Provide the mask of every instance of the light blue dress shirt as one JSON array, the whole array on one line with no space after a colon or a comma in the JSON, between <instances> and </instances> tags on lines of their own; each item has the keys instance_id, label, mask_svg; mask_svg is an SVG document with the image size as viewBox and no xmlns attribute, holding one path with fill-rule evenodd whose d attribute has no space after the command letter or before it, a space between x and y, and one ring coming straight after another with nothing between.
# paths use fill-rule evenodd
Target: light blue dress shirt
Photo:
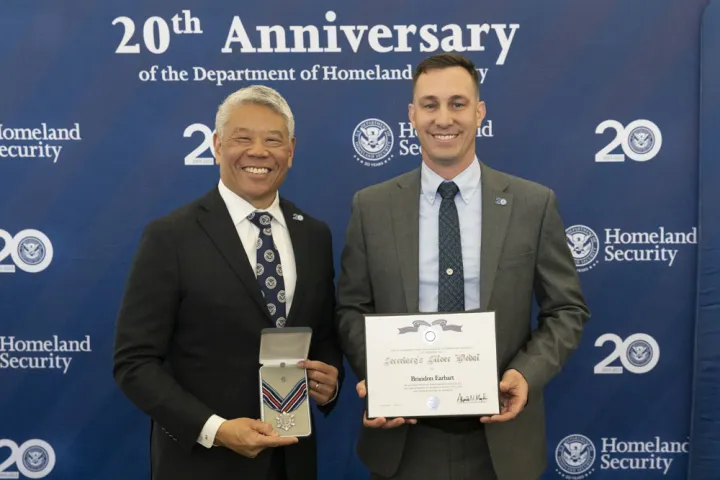
<instances>
[{"instance_id":1,"label":"light blue dress shirt","mask_svg":"<svg viewBox=\"0 0 720 480\"><path fill-rule=\"evenodd\" d=\"M481 188L481 171L479 162L476 157L469 167L452 179L460 189L455 199L460 228L465 292L465 310L480 308L480 272L482 199ZM421 169L421 190L419 214L419 308L420 312L437 312L438 302L439 259L438 240L438 215L442 200L437 190L444 179L423 163Z\"/></svg>"}]
</instances>

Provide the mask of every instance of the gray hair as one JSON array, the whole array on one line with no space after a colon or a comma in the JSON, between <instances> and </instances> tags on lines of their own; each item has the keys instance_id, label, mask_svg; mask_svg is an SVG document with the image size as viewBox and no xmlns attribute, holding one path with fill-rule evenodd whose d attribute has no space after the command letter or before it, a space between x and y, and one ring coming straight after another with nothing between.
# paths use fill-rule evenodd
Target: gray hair
<instances>
[{"instance_id":1,"label":"gray hair","mask_svg":"<svg viewBox=\"0 0 720 480\"><path fill-rule=\"evenodd\" d=\"M215 129L219 136L222 136L223 129L228 120L231 110L235 107L245 103L253 103L266 106L274 110L285 118L287 130L289 134L289 138L294 138L294 118L291 110L285 99L275 90L269 87L261 85L254 85L238 90L226 97L218 109L215 122Z\"/></svg>"}]
</instances>

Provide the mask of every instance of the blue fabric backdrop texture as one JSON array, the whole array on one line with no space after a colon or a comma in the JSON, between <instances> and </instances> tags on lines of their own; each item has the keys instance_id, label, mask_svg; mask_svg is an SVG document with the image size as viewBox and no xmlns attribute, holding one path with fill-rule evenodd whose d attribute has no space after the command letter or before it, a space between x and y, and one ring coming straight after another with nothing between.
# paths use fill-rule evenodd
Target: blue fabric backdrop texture
<instances>
[{"instance_id":1,"label":"blue fabric backdrop texture","mask_svg":"<svg viewBox=\"0 0 720 480\"><path fill-rule=\"evenodd\" d=\"M593 316L579 350L547 389L548 465L545 479L686 479L689 453L698 238L698 155L701 16L706 0L568 1L442 1L288 2L112 1L4 2L0 8L0 353L0 478L147 479L149 421L118 391L111 376L114 325L129 265L146 222L206 192L219 180L210 145L216 107L232 91L255 82L272 86L285 95L295 114L297 139L296 159L281 193L331 226L337 262L342 247L353 192L419 166L420 147L407 118L412 68L423 58L441 51L461 51L477 64L488 115L477 135L477 156L492 167L545 184L556 191L569 240ZM317 423L321 480L368 478L352 450L363 410L350 375L335 413ZM359 127L373 126L389 138L385 150L367 150L358 139Z\"/></svg>"}]
</instances>

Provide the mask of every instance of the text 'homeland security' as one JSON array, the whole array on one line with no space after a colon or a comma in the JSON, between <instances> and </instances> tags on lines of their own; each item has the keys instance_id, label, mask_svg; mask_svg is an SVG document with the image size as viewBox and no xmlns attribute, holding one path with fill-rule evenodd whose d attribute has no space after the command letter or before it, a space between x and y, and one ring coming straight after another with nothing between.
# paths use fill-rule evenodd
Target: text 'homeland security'
<instances>
[{"instance_id":1,"label":"text 'homeland security'","mask_svg":"<svg viewBox=\"0 0 720 480\"><path fill-rule=\"evenodd\" d=\"M671 267L675 261L679 248L667 248L666 245L680 245L697 244L697 230L695 226L690 232L676 232L666 231L664 227L659 227L657 232L625 232L618 228L606 229L605 261L630 262L662 262ZM647 248L626 248L625 245L647 245Z\"/></svg>"},{"instance_id":2,"label":"text 'homeland security'","mask_svg":"<svg viewBox=\"0 0 720 480\"><path fill-rule=\"evenodd\" d=\"M669 472L674 459L669 455L687 454L689 450L689 442L667 441L662 441L660 437L656 436L653 441L620 441L616 438L602 438L601 470L661 470L665 476Z\"/></svg>"},{"instance_id":3,"label":"text 'homeland security'","mask_svg":"<svg viewBox=\"0 0 720 480\"><path fill-rule=\"evenodd\" d=\"M0 369L57 369L61 369L65 375L69 369L73 356L57 355L57 353L91 353L90 336L86 335L84 340L60 340L58 336L54 335L51 340L27 340L17 339L13 336L0 336ZM26 355L18 355L19 352Z\"/></svg>"},{"instance_id":4,"label":"text 'homeland security'","mask_svg":"<svg viewBox=\"0 0 720 480\"><path fill-rule=\"evenodd\" d=\"M46 123L42 123L38 128L31 128L6 127L0 124L0 158L51 158L53 163L57 163L60 153L64 147L60 145L52 145L43 142L72 141L78 141L82 140L80 133L80 125L76 122L72 128L49 128ZM35 144L28 144L24 142L35 142ZM11 141L10 145L4 144Z\"/></svg>"}]
</instances>

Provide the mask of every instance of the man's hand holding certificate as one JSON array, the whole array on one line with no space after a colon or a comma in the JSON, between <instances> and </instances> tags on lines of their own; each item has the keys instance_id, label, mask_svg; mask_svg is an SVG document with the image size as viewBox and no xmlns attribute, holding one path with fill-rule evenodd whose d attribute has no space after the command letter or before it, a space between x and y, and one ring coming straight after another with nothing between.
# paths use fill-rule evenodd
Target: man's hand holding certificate
<instances>
[{"instance_id":1,"label":"man's hand holding certificate","mask_svg":"<svg viewBox=\"0 0 720 480\"><path fill-rule=\"evenodd\" d=\"M366 386L367 400L366 425L391 427L404 423L413 423L416 417L469 416L486 417L482 421L503 421L509 404L524 406L524 400L513 396L523 388L512 375L513 391L503 392L503 400L507 400L502 412L500 406L502 383L499 390L496 349L495 316L493 312L463 312L403 315L369 315L365 317L367 372L367 385L358 384L358 392L362 398Z\"/></svg>"},{"instance_id":2,"label":"man's hand holding certificate","mask_svg":"<svg viewBox=\"0 0 720 480\"><path fill-rule=\"evenodd\" d=\"M363 420L364 426L374 428L394 428L406 424L416 424L418 420L412 419L407 419L398 417L388 420L382 417L376 417L371 420L367 418L367 413L366 411ZM367 395L366 381L364 379L357 384L356 389L359 397L364 399Z\"/></svg>"},{"instance_id":3,"label":"man's hand holding certificate","mask_svg":"<svg viewBox=\"0 0 720 480\"><path fill-rule=\"evenodd\" d=\"M501 410L499 415L487 416L480 417L480 421L484 423L496 423L509 421L516 417L524 408L527 402L529 391L529 386L524 376L516 370L512 369L506 371L500 383L500 396Z\"/></svg>"}]
</instances>

